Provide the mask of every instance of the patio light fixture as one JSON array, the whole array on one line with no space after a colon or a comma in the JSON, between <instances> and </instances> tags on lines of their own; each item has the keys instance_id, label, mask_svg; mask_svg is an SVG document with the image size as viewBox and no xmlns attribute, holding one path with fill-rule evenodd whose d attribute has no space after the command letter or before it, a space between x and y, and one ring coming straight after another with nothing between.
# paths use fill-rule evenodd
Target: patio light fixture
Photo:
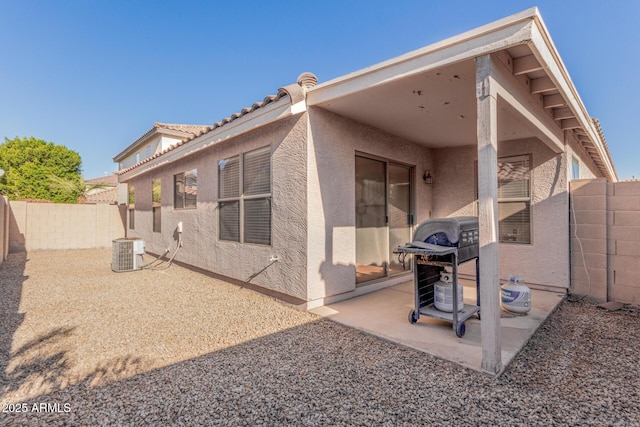
<instances>
[{"instance_id":1,"label":"patio light fixture","mask_svg":"<svg viewBox=\"0 0 640 427\"><path fill-rule=\"evenodd\" d=\"M433 184L433 180L431 175L430 170L425 170L424 174L423 175L423 179L425 183L425 184L429 185Z\"/></svg>"}]
</instances>

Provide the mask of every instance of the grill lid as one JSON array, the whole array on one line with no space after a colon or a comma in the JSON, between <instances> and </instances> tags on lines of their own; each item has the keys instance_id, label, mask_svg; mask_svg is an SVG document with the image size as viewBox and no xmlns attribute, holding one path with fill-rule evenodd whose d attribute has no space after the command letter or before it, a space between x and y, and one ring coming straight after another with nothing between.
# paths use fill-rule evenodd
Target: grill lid
<instances>
[{"instance_id":1,"label":"grill lid","mask_svg":"<svg viewBox=\"0 0 640 427\"><path fill-rule=\"evenodd\" d=\"M413 241L425 242L430 237L439 233L442 233L451 244L458 244L462 231L474 230L478 230L478 218L471 216L459 216L461 217L439 218L432 218L421 223L416 229L414 233Z\"/></svg>"}]
</instances>

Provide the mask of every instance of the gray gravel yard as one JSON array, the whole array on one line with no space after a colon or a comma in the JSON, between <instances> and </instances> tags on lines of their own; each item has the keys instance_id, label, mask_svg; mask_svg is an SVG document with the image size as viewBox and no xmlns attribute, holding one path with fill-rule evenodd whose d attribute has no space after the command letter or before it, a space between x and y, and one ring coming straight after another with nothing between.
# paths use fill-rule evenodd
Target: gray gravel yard
<instances>
[{"instance_id":1,"label":"gray gravel yard","mask_svg":"<svg viewBox=\"0 0 640 427\"><path fill-rule=\"evenodd\" d=\"M110 269L111 250L53 251L13 254L0 268L0 385L2 408L0 425L466 425L640 425L640 318L637 311L606 312L586 302L564 302L497 380L411 349L402 347L287 306L260 294L175 266L165 270L114 274Z\"/></svg>"}]
</instances>

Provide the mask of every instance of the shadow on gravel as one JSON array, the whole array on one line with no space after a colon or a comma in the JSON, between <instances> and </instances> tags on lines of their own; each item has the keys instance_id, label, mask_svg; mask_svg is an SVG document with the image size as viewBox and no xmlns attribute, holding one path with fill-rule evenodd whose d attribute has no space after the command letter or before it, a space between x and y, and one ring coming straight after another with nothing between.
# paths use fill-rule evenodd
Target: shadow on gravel
<instances>
[{"instance_id":1,"label":"shadow on gravel","mask_svg":"<svg viewBox=\"0 0 640 427\"><path fill-rule=\"evenodd\" d=\"M288 329L188 360L99 386L93 386L95 380L111 370L126 368L128 362L108 366L75 385L23 402L28 409L45 403L52 405L50 411L3 415L14 424L117 425L561 425L633 425L639 418L637 379L640 373L635 345L640 338L638 317L597 312L593 306L562 304L499 380L413 350L398 346L324 319ZM615 324L632 326L629 334L611 342L609 330ZM616 363L623 357L631 358L631 363L622 371ZM68 405L68 411L58 409Z\"/></svg>"},{"instance_id":2,"label":"shadow on gravel","mask_svg":"<svg viewBox=\"0 0 640 427\"><path fill-rule=\"evenodd\" d=\"M0 267L0 390L5 391L9 383L6 372L11 355L11 348L13 336L24 320L24 314L19 312L23 283L27 278L24 274L26 263L28 261L26 252L11 253L6 261Z\"/></svg>"},{"instance_id":3,"label":"shadow on gravel","mask_svg":"<svg viewBox=\"0 0 640 427\"><path fill-rule=\"evenodd\" d=\"M15 333L24 321L25 313L19 312L24 282L29 278L24 275L26 263L29 261L25 252L10 254L8 259L0 268L0 402L4 404L12 401L11 395L16 392L31 395L41 395L54 392L76 383L94 386L112 382L139 372L144 364L140 358L130 356L117 358L101 363L88 375L82 378L71 378L69 374L71 370L69 352L67 341L74 333L75 327L58 327L36 337L12 352L12 345ZM0 426L4 415L0 413Z\"/></svg>"},{"instance_id":4,"label":"shadow on gravel","mask_svg":"<svg viewBox=\"0 0 640 427\"><path fill-rule=\"evenodd\" d=\"M66 351L50 351L72 334L74 328L58 328L29 342L12 354L4 374L2 392L3 396L26 387L30 392L48 391L55 390L64 385L66 373L68 369Z\"/></svg>"}]
</instances>

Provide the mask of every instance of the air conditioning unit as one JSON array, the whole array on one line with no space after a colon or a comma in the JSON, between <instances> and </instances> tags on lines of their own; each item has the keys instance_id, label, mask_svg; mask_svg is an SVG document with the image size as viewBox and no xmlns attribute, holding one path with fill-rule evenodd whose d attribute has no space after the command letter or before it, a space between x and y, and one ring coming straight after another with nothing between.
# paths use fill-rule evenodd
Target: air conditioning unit
<instances>
[{"instance_id":1,"label":"air conditioning unit","mask_svg":"<svg viewBox=\"0 0 640 427\"><path fill-rule=\"evenodd\" d=\"M144 241L137 238L120 238L112 241L112 271L119 272L133 271L141 269L143 264L143 257L145 250Z\"/></svg>"}]
</instances>

